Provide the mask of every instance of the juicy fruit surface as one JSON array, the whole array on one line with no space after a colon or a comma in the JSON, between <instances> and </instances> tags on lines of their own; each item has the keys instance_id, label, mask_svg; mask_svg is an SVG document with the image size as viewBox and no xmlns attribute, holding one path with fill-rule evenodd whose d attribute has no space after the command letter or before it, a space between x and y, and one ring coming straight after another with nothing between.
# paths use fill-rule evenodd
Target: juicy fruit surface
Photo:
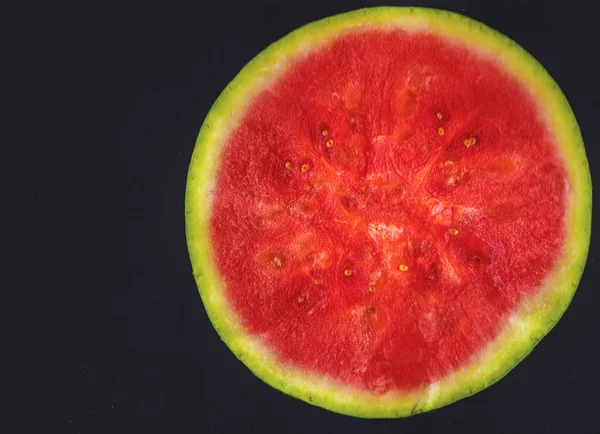
<instances>
[{"instance_id":1,"label":"juicy fruit surface","mask_svg":"<svg viewBox=\"0 0 600 434\"><path fill-rule=\"evenodd\" d=\"M559 258L565 234L565 200L568 184L562 160L534 102L523 86L491 60L428 34L399 31L364 30L352 32L302 58L256 98L225 145L213 195L211 214L211 241L214 259L226 285L227 297L246 329L265 343L280 360L376 393L412 389L433 382L468 362L497 335L517 304L536 290Z\"/></svg>"}]
</instances>

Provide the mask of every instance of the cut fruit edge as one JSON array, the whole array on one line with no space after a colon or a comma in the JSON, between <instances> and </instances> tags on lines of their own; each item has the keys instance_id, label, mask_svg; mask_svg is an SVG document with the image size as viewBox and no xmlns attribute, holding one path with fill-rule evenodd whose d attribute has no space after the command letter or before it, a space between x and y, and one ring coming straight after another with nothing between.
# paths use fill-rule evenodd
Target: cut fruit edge
<instances>
[{"instance_id":1,"label":"cut fruit edge","mask_svg":"<svg viewBox=\"0 0 600 434\"><path fill-rule=\"evenodd\" d=\"M514 41L479 22L452 12L423 8L379 7L358 10L330 17L305 25L272 44L249 62L219 96L206 117L198 136L188 173L185 204L186 234L194 276L208 316L221 338L234 354L258 377L280 391L328 410L359 417L374 418L404 417L441 407L481 391L499 380L521 361L556 324L572 300L582 275L587 258L591 233L592 189L590 173L582 137L575 117L562 91L542 66ZM228 301L224 292L225 286L212 258L209 227L212 193L219 164L222 147L243 116L250 101L283 73L292 61L334 37L358 26L382 29L400 27L405 30L427 30L453 41L466 43L469 48L493 56L532 93L549 127L554 134L564 161L569 183L565 217L566 232L564 249L555 269L547 275L537 293L519 305L496 338L488 344L473 361L436 382L419 389L404 393L396 392L378 396L294 367L279 363L269 349L246 331Z\"/></svg>"}]
</instances>

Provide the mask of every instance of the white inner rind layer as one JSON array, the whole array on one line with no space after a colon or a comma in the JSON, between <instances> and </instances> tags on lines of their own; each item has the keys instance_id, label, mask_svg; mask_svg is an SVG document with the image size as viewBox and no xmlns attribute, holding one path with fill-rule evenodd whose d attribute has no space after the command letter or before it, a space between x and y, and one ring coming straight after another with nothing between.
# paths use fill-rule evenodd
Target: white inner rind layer
<instances>
[{"instance_id":1,"label":"white inner rind layer","mask_svg":"<svg viewBox=\"0 0 600 434\"><path fill-rule=\"evenodd\" d=\"M206 310L217 332L233 353L259 377L272 386L290 395L330 410L360 417L403 417L440 407L478 392L499 380L530 352L541 338L551 330L567 308L576 290L586 262L591 230L591 178L580 130L568 102L558 86L540 64L512 40L480 23L455 13L430 9L385 7L360 10L332 17L306 25L271 45L248 63L220 95L208 114L200 131L189 170L185 206L187 239L195 278ZM555 138L567 169L568 184L565 220L566 236L562 256L535 295L523 302L512 314L495 340L491 341L478 355L460 369L434 383L417 390L395 392L380 396L342 384L332 379L280 363L269 349L243 328L237 315L227 301L225 286L212 257L209 227L213 189L223 146L236 128L253 98L270 85L291 65L311 50L318 50L320 45L346 32L351 32L361 28L392 29L433 32L449 41L464 44L481 55L494 59L499 65L518 79L539 104L540 113Z\"/></svg>"}]
</instances>

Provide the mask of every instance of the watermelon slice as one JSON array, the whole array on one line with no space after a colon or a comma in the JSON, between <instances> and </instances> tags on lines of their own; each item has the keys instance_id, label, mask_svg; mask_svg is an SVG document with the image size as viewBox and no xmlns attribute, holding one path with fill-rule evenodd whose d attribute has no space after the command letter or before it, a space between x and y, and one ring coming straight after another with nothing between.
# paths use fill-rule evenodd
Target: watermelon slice
<instances>
[{"instance_id":1,"label":"watermelon slice","mask_svg":"<svg viewBox=\"0 0 600 434\"><path fill-rule=\"evenodd\" d=\"M545 70L517 44L478 22L450 12L416 8L372 8L334 16L302 27L267 48L248 64L220 95L203 123L191 161L186 192L186 230L193 270L207 314L224 342L251 371L272 386L292 396L333 411L361 417L403 417L443 406L488 387L512 369L558 321L572 299L585 265L591 230L591 177L578 124L562 92Z\"/></svg>"}]
</instances>

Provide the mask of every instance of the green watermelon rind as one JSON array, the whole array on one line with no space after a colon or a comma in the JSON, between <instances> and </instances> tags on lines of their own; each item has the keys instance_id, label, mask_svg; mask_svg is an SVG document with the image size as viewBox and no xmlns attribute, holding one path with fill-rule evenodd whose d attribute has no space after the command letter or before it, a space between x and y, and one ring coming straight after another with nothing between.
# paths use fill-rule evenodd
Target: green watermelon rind
<instances>
[{"instance_id":1,"label":"green watermelon rind","mask_svg":"<svg viewBox=\"0 0 600 434\"><path fill-rule=\"evenodd\" d=\"M193 272L205 308L211 322L225 344L255 375L271 386L291 396L332 411L363 418L387 418L404 417L438 408L479 392L501 379L532 351L537 344L555 325L567 309L576 291L586 263L591 233L592 189L590 172L580 129L567 100L557 84L535 59L514 41L479 22L452 12L425 8L379 7L358 10L323 19L303 26L269 46L248 63L218 97L205 119L198 136L188 172L185 203L186 234ZM211 193L219 164L222 145L243 114L248 102L285 70L286 62L346 31L362 25L393 26L432 30L452 40L466 42L485 54L494 56L532 92L546 116L546 120L556 137L565 162L570 184L568 211L566 217L567 235L563 255L536 295L519 306L498 337L469 364L435 383L415 391L377 396L339 383L331 379L278 363L266 347L244 330L236 314L227 302L223 282L212 260L209 231Z\"/></svg>"}]
</instances>

